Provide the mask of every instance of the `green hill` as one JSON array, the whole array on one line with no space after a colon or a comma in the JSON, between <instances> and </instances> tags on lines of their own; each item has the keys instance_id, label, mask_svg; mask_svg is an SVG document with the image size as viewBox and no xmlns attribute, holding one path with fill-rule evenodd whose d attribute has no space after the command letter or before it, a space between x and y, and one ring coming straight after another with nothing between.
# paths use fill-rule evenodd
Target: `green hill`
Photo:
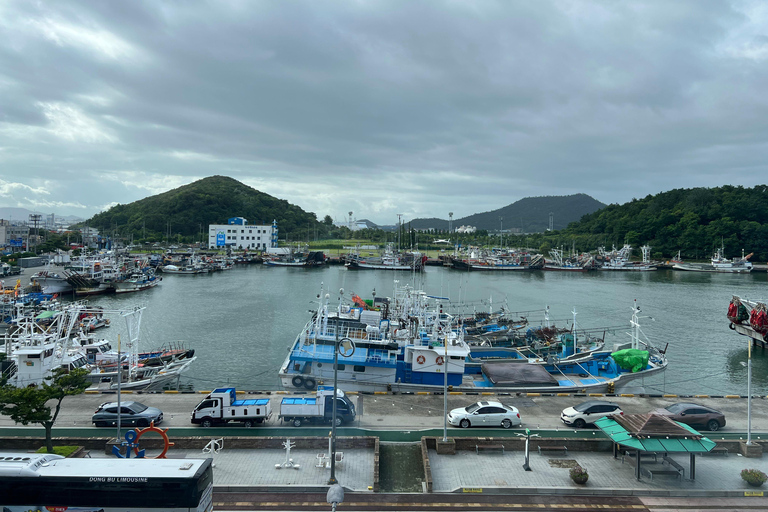
<instances>
[{"instance_id":1,"label":"green hill","mask_svg":"<svg viewBox=\"0 0 768 512\"><path fill-rule=\"evenodd\" d=\"M571 235L595 247L612 243L619 245L626 242L636 247L646 244L651 246L653 253L669 257L680 251L683 258L707 259L722 243L727 257L740 256L743 248L747 253L754 252L753 261L765 261L768 257L768 186L760 185L753 188L726 186L715 188L676 189L632 201L621 205L613 204L586 216L563 231L561 235Z\"/></svg>"},{"instance_id":2,"label":"green hill","mask_svg":"<svg viewBox=\"0 0 768 512\"><path fill-rule=\"evenodd\" d=\"M286 234L295 239L304 239L308 230L323 229L323 225L318 223L315 215L287 202L256 190L234 179L223 176L211 176L170 191L124 205L117 205L89 219L87 224L105 234L116 232L123 237L132 235L139 237L153 233L162 237L166 235L198 238L200 234L207 235L207 225L212 224L224 224L230 217L244 217L252 224L270 224L276 219L282 239Z\"/></svg>"}]
</instances>

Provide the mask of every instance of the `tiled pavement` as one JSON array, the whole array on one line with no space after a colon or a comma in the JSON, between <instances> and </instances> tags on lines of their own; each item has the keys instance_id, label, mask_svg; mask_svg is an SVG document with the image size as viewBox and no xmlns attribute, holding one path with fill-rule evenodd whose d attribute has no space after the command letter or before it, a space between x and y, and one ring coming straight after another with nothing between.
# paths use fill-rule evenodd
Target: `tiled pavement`
<instances>
[{"instance_id":1,"label":"tiled pavement","mask_svg":"<svg viewBox=\"0 0 768 512\"><path fill-rule=\"evenodd\" d=\"M540 455L535 451L531 452L529 461L530 471L523 470L524 454L518 451L508 451L504 453L460 451L453 455L440 455L430 449L429 456L433 480L433 492L448 492L469 488L497 488L520 492L558 493L578 489L582 492L599 492L620 489L641 495L701 496L739 493L752 489L738 476L741 469L754 467L768 472L768 463L763 459L748 459L735 454L724 456L696 456L696 480L689 480L689 456L680 454L673 457L685 468L685 479L664 475L658 476L651 481L646 475L639 482L635 477L633 465L614 458L610 452L569 452L567 456ZM303 486L310 487L327 485L330 469L316 467L317 451L302 449L291 450L291 458L301 469L284 468L277 470L274 465L285 463L285 450L271 449L227 449L214 456L214 486L286 487ZM373 485L373 471L374 455L372 448L344 450L344 461L336 466L336 478L346 488L357 491L368 491ZM586 468L591 476L586 486L578 486L569 479L568 467L573 461ZM211 456L196 450L173 449L170 455L175 458L201 458Z\"/></svg>"},{"instance_id":2,"label":"tiled pavement","mask_svg":"<svg viewBox=\"0 0 768 512\"><path fill-rule=\"evenodd\" d=\"M567 456L557 457L531 452L529 460L530 471L523 470L524 452L510 451L504 453L477 453L470 451L461 451L453 455L439 455L431 449L429 455L432 470L433 492L446 492L461 488L484 487L513 487L528 491L532 489L627 489L635 490L639 494L668 494L685 493L696 494L717 491L747 491L751 489L740 477L740 470L749 467L756 467L768 472L768 463L763 459L749 459L733 454L726 456L696 456L696 480L689 480L689 458L687 454L672 457L685 469L685 478L681 479L668 475L657 476L651 482L646 475L639 482L635 477L634 466L614 458L610 452L569 452ZM568 467L569 463L560 461L573 461L586 468L590 476L586 486L577 485L570 480Z\"/></svg>"}]
</instances>

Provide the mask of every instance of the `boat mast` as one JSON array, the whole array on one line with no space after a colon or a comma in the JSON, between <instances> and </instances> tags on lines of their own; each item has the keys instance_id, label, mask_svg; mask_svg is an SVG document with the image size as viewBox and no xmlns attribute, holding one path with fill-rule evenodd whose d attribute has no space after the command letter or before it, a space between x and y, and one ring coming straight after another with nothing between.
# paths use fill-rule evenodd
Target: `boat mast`
<instances>
[{"instance_id":1,"label":"boat mast","mask_svg":"<svg viewBox=\"0 0 768 512\"><path fill-rule=\"evenodd\" d=\"M574 355L576 354L577 350L577 338L576 321L576 317L577 313L574 305L574 308L572 312L573 314L573 341Z\"/></svg>"},{"instance_id":2,"label":"boat mast","mask_svg":"<svg viewBox=\"0 0 768 512\"><path fill-rule=\"evenodd\" d=\"M638 314L640 310L637 304L637 299L635 299L634 302L632 320L631 318L632 336L632 349L639 349L639 330L640 330Z\"/></svg>"}]
</instances>

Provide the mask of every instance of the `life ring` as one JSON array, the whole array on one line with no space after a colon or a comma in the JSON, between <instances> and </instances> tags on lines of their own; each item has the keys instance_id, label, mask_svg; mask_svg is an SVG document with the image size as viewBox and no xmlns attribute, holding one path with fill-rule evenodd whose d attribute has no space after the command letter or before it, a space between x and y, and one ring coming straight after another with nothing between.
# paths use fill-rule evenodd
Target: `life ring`
<instances>
[{"instance_id":1,"label":"life ring","mask_svg":"<svg viewBox=\"0 0 768 512\"><path fill-rule=\"evenodd\" d=\"M163 444L163 449L161 453L155 457L151 458L158 459L165 459L168 449L175 444L169 441L169 439L166 433L168 429L164 430L154 425L154 421L152 421L149 427L142 429L135 429L136 435L134 442L137 446L134 446L134 452L138 457L139 453L138 440L144 433L153 432L158 433L161 437Z\"/></svg>"},{"instance_id":2,"label":"life ring","mask_svg":"<svg viewBox=\"0 0 768 512\"><path fill-rule=\"evenodd\" d=\"M303 377L299 376L294 376L292 379L292 383L295 387L299 388L303 387L304 383L304 381Z\"/></svg>"},{"instance_id":3,"label":"life ring","mask_svg":"<svg viewBox=\"0 0 768 512\"><path fill-rule=\"evenodd\" d=\"M417 358L418 365L419 364L424 364L425 360L425 357L423 355L419 355Z\"/></svg>"},{"instance_id":4,"label":"life ring","mask_svg":"<svg viewBox=\"0 0 768 512\"><path fill-rule=\"evenodd\" d=\"M443 363L444 361L442 356L438 356L436 359L436 364L439 365L443 365Z\"/></svg>"}]
</instances>

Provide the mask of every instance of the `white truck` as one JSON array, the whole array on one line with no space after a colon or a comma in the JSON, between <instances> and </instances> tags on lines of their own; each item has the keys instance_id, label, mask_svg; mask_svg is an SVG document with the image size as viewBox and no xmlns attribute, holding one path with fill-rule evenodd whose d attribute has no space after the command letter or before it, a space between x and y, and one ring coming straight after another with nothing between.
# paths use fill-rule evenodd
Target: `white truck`
<instances>
[{"instance_id":1,"label":"white truck","mask_svg":"<svg viewBox=\"0 0 768 512\"><path fill-rule=\"evenodd\" d=\"M333 417L333 403L331 399L333 392L333 386L318 386L316 396L283 397L278 418L282 421L287 421L299 428L303 423L321 423L330 422ZM353 421L356 414L354 405L341 389L337 389L336 402L336 427L344 423Z\"/></svg>"},{"instance_id":2,"label":"white truck","mask_svg":"<svg viewBox=\"0 0 768 512\"><path fill-rule=\"evenodd\" d=\"M235 388L219 388L214 390L201 402L195 408L192 413L191 422L207 427L219 424L225 424L231 421L241 423L246 427L251 427L255 424L259 424L270 418L272 414L270 400L266 398L237 400Z\"/></svg>"}]
</instances>

